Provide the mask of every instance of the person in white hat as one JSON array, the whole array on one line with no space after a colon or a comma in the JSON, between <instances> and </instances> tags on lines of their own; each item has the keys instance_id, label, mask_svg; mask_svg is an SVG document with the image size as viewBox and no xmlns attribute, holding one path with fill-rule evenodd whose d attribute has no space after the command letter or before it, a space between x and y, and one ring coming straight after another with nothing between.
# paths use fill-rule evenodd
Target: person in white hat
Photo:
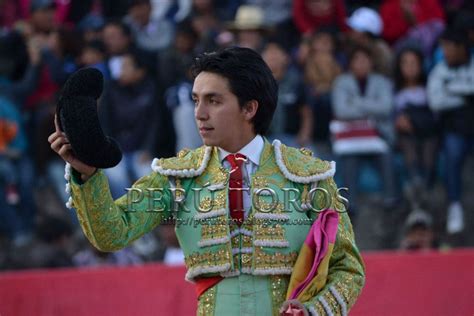
<instances>
[{"instance_id":1,"label":"person in white hat","mask_svg":"<svg viewBox=\"0 0 474 316\"><path fill-rule=\"evenodd\" d=\"M385 75L391 75L392 69L393 54L390 48L385 41L380 38L383 31L383 22L379 14L374 10L366 7L362 7L353 12L353 14L346 20L347 24L351 30L348 34L348 47L353 47L354 45L363 45L370 49L374 58L374 69L378 72Z\"/></svg>"},{"instance_id":2,"label":"person in white hat","mask_svg":"<svg viewBox=\"0 0 474 316\"><path fill-rule=\"evenodd\" d=\"M363 7L358 9L347 19L347 23L349 27L353 30L361 32L366 32L370 33L375 36L380 36L382 32L383 28L383 23L378 13L374 10L366 7Z\"/></svg>"}]
</instances>

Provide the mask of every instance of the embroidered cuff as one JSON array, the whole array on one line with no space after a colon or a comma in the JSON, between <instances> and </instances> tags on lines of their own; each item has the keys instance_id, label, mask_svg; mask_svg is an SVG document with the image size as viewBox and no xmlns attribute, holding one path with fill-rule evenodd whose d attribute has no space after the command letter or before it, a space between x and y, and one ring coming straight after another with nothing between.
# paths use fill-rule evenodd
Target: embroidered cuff
<instances>
[{"instance_id":1,"label":"embroidered cuff","mask_svg":"<svg viewBox=\"0 0 474 316\"><path fill-rule=\"evenodd\" d=\"M77 185L81 186L85 183L81 178L81 174L73 168L70 164L71 163L66 163L65 168L65 172L64 177L66 181L65 187L65 191L69 196L68 200L65 205L69 209L70 209L74 208L73 201L71 194L72 190L71 189L71 185ZM98 168L97 168L93 175L87 180L88 182L92 180L94 178L100 173Z\"/></svg>"},{"instance_id":2,"label":"embroidered cuff","mask_svg":"<svg viewBox=\"0 0 474 316\"><path fill-rule=\"evenodd\" d=\"M65 187L65 191L69 196L68 200L65 205L68 209L72 209L73 207L73 203L71 195L71 188L70 186L72 166L68 163L66 163L65 168L65 173L64 177L66 181Z\"/></svg>"}]
</instances>

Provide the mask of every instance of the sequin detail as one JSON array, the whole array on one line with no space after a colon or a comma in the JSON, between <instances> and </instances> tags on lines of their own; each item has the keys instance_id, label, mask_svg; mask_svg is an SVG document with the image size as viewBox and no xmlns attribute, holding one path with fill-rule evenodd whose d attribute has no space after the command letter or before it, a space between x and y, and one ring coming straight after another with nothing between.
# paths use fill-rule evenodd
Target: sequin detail
<instances>
[{"instance_id":1,"label":"sequin detail","mask_svg":"<svg viewBox=\"0 0 474 316\"><path fill-rule=\"evenodd\" d=\"M218 286L213 286L206 291L199 297L198 301L197 316L213 316L215 312L216 301L216 287Z\"/></svg>"}]
</instances>

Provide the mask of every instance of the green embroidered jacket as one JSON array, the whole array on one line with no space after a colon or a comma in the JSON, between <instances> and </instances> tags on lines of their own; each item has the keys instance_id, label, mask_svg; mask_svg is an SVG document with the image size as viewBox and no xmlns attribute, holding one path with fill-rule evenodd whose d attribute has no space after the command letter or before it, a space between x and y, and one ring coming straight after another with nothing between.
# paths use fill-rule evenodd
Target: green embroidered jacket
<instances>
[{"instance_id":1,"label":"green embroidered jacket","mask_svg":"<svg viewBox=\"0 0 474 316\"><path fill-rule=\"evenodd\" d=\"M102 170L98 170L89 180L82 184L73 169L70 183L72 202L85 235L96 248L103 251L113 251L123 248L161 223L172 219L175 223L177 236L184 253L187 269L186 280L193 281L199 277L220 275L226 277L244 274L279 276L278 282L283 288L275 292L273 300L277 311L285 299L286 287L299 251L313 222L317 217L319 210L330 208L339 210L339 221L337 237L330 260L326 286L313 298L304 304L309 311L318 315L328 313L343 315L347 313L362 290L365 281L364 266L355 242L351 223L342 203L338 199L334 180L335 164L312 157L308 150L288 147L275 140L272 145L266 141L259 166L251 178L250 188L252 208L248 216L240 227L231 222L228 213L228 189L229 171L223 168L219 160L217 148L204 146L194 150L182 150L177 157L166 159L155 159L152 164L153 173L139 179L125 195L115 201L111 197L107 179Z\"/></svg>"}]
</instances>

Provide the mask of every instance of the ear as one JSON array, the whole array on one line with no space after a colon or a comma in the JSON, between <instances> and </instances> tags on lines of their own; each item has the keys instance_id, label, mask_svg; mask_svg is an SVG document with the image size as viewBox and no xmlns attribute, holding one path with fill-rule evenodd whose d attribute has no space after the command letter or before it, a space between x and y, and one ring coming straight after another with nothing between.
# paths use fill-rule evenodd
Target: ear
<instances>
[{"instance_id":1,"label":"ear","mask_svg":"<svg viewBox=\"0 0 474 316\"><path fill-rule=\"evenodd\" d=\"M251 121L255 116L259 106L258 101L254 100L251 100L247 102L243 108L242 111L247 121Z\"/></svg>"}]
</instances>

